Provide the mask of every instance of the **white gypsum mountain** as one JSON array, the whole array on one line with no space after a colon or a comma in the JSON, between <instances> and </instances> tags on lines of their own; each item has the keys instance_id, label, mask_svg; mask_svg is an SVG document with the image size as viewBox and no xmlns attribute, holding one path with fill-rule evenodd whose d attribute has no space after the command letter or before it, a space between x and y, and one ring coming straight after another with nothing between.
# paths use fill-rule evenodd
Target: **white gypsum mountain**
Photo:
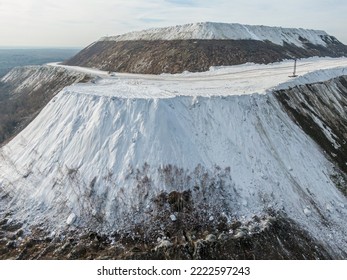
<instances>
[{"instance_id":1,"label":"white gypsum mountain","mask_svg":"<svg viewBox=\"0 0 347 280\"><path fill-rule=\"evenodd\" d=\"M221 213L230 220L235 217L244 221L269 209L282 211L321 242L333 249L347 251L346 198L337 189L331 178L335 168L315 142L292 121L271 92L275 89L283 89L302 84L321 82L347 73L347 59L316 59L298 61L299 74L305 74L291 81L288 77L293 65L292 61L267 65L248 64L239 66L217 68L205 73L186 73L175 75L145 75L117 74L110 76L105 72L74 67L74 71L83 71L100 76L92 82L66 87L47 105L32 123L0 151L0 191L4 198L0 203L14 213L13 218L29 225L44 223L49 230L56 231L71 226L96 228L102 232L125 229L133 224L148 221L155 197L162 192L193 190L195 202L204 199L206 208L201 210L213 215Z\"/></svg>"},{"instance_id":2,"label":"white gypsum mountain","mask_svg":"<svg viewBox=\"0 0 347 280\"><path fill-rule=\"evenodd\" d=\"M205 72L214 66L223 66L238 65L250 62L265 64L296 58L323 57L341 57L347 55L347 47L332 36L323 31L298 28L289 28L206 22L202 22L161 28L157 28L132 32L116 36L104 37L86 47L73 57L63 63L67 65L94 68L109 71L129 73L156 74L169 73L174 74L186 71L195 72Z\"/></svg>"},{"instance_id":3,"label":"white gypsum mountain","mask_svg":"<svg viewBox=\"0 0 347 280\"><path fill-rule=\"evenodd\" d=\"M291 44L302 47L304 42L319 45L326 46L326 42L322 39L331 38L325 31L317 30L311 30L299 28L291 28L273 27L258 25L246 25L234 23L201 22L162 28L156 28L140 31L136 31L116 36L104 37L99 40L110 41L153 40L190 40L194 39L199 40L253 40L264 41L266 40L278 45L283 45L284 43Z\"/></svg>"}]
</instances>

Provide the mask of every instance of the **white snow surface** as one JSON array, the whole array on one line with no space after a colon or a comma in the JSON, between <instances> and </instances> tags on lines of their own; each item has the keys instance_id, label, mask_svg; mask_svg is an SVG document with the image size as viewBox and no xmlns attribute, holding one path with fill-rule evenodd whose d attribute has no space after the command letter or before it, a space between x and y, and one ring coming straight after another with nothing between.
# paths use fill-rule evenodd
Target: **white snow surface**
<instances>
[{"instance_id":1,"label":"white snow surface","mask_svg":"<svg viewBox=\"0 0 347 280\"><path fill-rule=\"evenodd\" d=\"M5 206L15 210L16 218L33 223L43 222L54 230L73 224L83 225L87 217L95 217L103 221L104 230L126 227L129 222L127 214L134 220L141 216L153 197L161 191L183 190L193 187L196 182L171 184L163 179L157 169L169 164L183 169L184 174L193 175L196 167L201 166L209 172L211 178L219 177L218 165L222 170L230 168L230 176L225 179L225 197L233 197L227 204L233 209L232 214L242 219L247 219L269 207L282 210L321 241L334 248L340 247L347 251L347 200L336 188L330 177L333 167L316 144L291 120L271 93L273 89L290 87L303 83L322 81L347 73L347 59L316 59L299 60L298 67L299 74L306 74L293 80L289 76L294 62L290 61L268 65L249 64L238 66L213 68L210 72L155 76L151 75L119 74L111 77L105 72L91 69L72 68L100 76L93 83L72 85L64 89L46 106L35 120L6 146L0 149L0 192L10 193L11 203ZM135 178L136 169L142 170L152 184L138 187L139 178ZM325 226L321 216L329 220L329 227Z\"/></svg>"},{"instance_id":2,"label":"white snow surface","mask_svg":"<svg viewBox=\"0 0 347 280\"><path fill-rule=\"evenodd\" d=\"M324 37L329 36L326 32L318 30L313 30L298 28L293 28L273 27L258 25L246 25L235 23L199 22L201 23L196 23L160 28L156 28L140 31L136 31L116 36L104 37L99 40L102 41L117 41L140 40L174 40L203 39L207 40L211 39L226 40L250 40L248 39L263 41L267 40L278 45L283 45L284 43L293 44L302 47L304 42L298 38L302 37L307 42L317 45L326 46L326 43L321 39Z\"/></svg>"},{"instance_id":3,"label":"white snow surface","mask_svg":"<svg viewBox=\"0 0 347 280\"><path fill-rule=\"evenodd\" d=\"M275 89L283 89L309 83L325 81L335 77L347 74L347 58L316 58L300 59L297 63L297 71L298 77L293 79L288 76L292 75L294 63L292 60L269 64L259 64L249 63L241 65L231 66L211 67L210 71L193 73L189 72L185 72L180 74L170 74L152 75L144 74L112 73L112 76L106 71L75 66L69 66L52 63L50 65L64 68L100 77L95 84L80 84L72 86L72 91L75 93L127 98L172 98L178 96L202 96L206 97L215 96L223 96L253 94L255 93L262 94ZM70 90L69 86L66 90Z\"/></svg>"}]
</instances>

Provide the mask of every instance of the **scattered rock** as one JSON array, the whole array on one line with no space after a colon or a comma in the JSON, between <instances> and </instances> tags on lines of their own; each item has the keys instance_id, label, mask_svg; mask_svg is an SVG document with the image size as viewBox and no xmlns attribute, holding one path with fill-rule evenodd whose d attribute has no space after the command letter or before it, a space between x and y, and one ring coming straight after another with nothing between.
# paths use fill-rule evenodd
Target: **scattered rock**
<instances>
[{"instance_id":1,"label":"scattered rock","mask_svg":"<svg viewBox=\"0 0 347 280\"><path fill-rule=\"evenodd\" d=\"M177 229L176 224L171 224L173 231L168 234L158 230L152 240L144 239L139 236L133 239L133 235L121 235L116 242L96 233L79 233L75 231L65 232L60 238L56 237L50 243L46 241L45 232L33 230L30 236L26 236L22 239L12 240L5 238L0 241L0 259L98 259L102 260L109 259L227 259L259 259L264 258L277 259L328 258L328 255L320 245L296 228L295 224L276 217L266 230L261 230L255 234L249 234L248 229L252 233L251 228L257 225L253 221L237 224L236 220L233 224L239 226L235 231L235 236L219 231L215 228L211 230L199 229L181 231ZM270 218L261 217L262 222ZM9 234L16 235L12 233L5 233L6 236ZM162 237L158 239L159 232ZM196 241L192 236L197 236ZM48 231L47 236L51 235Z\"/></svg>"},{"instance_id":2,"label":"scattered rock","mask_svg":"<svg viewBox=\"0 0 347 280\"><path fill-rule=\"evenodd\" d=\"M211 234L210 234L206 236L205 240L208 242L215 242L217 239L215 235Z\"/></svg>"},{"instance_id":3,"label":"scattered rock","mask_svg":"<svg viewBox=\"0 0 347 280\"><path fill-rule=\"evenodd\" d=\"M73 224L75 221L77 217L74 213L71 213L68 217L66 221L66 224L69 225Z\"/></svg>"},{"instance_id":4,"label":"scattered rock","mask_svg":"<svg viewBox=\"0 0 347 280\"><path fill-rule=\"evenodd\" d=\"M309 208L305 208L304 211L303 211L306 216L310 216L312 213L312 212Z\"/></svg>"},{"instance_id":5,"label":"scattered rock","mask_svg":"<svg viewBox=\"0 0 347 280\"><path fill-rule=\"evenodd\" d=\"M155 250L158 250L160 248L167 248L172 246L173 244L168 240L162 240L155 248Z\"/></svg>"},{"instance_id":6,"label":"scattered rock","mask_svg":"<svg viewBox=\"0 0 347 280\"><path fill-rule=\"evenodd\" d=\"M177 220L177 217L173 214L171 214L170 217L171 221L173 221L173 222Z\"/></svg>"},{"instance_id":7,"label":"scattered rock","mask_svg":"<svg viewBox=\"0 0 347 280\"><path fill-rule=\"evenodd\" d=\"M234 236L232 237L236 239L237 239L245 237L248 235L248 230L245 228L241 228L237 229Z\"/></svg>"}]
</instances>

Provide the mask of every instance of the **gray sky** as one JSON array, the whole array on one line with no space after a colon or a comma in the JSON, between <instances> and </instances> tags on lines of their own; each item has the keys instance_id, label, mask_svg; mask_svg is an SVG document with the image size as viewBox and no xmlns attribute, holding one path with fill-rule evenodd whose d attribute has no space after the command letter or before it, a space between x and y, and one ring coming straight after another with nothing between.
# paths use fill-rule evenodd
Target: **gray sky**
<instances>
[{"instance_id":1,"label":"gray sky","mask_svg":"<svg viewBox=\"0 0 347 280\"><path fill-rule=\"evenodd\" d=\"M195 22L208 21L251 24L288 27L298 27L324 30L334 36L347 45L347 0L293 0L289 1L271 0L258 1L254 0L136 0L0 0L0 46L30 46L83 47L105 35L115 35L131 31L154 27L158 27Z\"/></svg>"}]
</instances>

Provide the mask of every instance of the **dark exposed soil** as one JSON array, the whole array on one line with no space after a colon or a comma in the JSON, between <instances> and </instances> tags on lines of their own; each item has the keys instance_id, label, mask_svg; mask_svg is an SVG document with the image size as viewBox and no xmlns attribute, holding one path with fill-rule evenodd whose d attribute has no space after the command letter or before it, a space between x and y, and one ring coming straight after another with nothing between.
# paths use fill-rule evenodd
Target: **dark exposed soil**
<instances>
[{"instance_id":1,"label":"dark exposed soil","mask_svg":"<svg viewBox=\"0 0 347 280\"><path fill-rule=\"evenodd\" d=\"M289 220L278 217L273 219L267 228L262 231L255 233L248 232L245 226L241 228L237 221L227 226L224 230L215 228L211 231L198 231L193 228L189 230L182 230L179 226L175 227L175 231L169 229L170 237L166 236L162 239L152 240L140 235L130 235L115 233L111 235L103 235L90 231L70 231L58 236L51 236L39 228L34 229L30 235L24 235L22 229L11 229L7 230L1 229L0 234L0 259L212 259L239 259L243 260L250 259L330 259L334 258L318 243ZM232 231L233 227L237 233L242 232L242 234L236 235Z\"/></svg>"},{"instance_id":2,"label":"dark exposed soil","mask_svg":"<svg viewBox=\"0 0 347 280\"><path fill-rule=\"evenodd\" d=\"M185 71L195 72L206 71L212 66L223 66L241 64L249 62L260 63L270 63L292 58L303 58L315 56L325 56L336 57L347 55L347 47L339 42L330 42L328 47L318 46L311 44L306 44L306 48L301 48L293 45L285 44L282 46L267 42L252 40L174 40L170 41L162 40L156 41L99 41L89 46L64 63L68 65L75 65L87 67L94 67L108 71L139 73L151 74L170 73L179 73Z\"/></svg>"},{"instance_id":3,"label":"dark exposed soil","mask_svg":"<svg viewBox=\"0 0 347 280\"><path fill-rule=\"evenodd\" d=\"M142 259L235 259L329 259L347 257L340 254L333 255L329 252L317 241L293 222L282 214L269 210L261 216L254 216L250 221L243 221L236 219L228 222L222 215L206 222L206 218L200 209L196 209L190 198L189 192L161 193L154 202L157 206L158 214L146 223L137 225L126 231L119 231L104 235L90 230L78 229L67 229L59 234L49 233L44 229L44 225L33 227L29 235L24 233L20 225L4 217L0 222L0 259ZM173 212L176 219L170 218Z\"/></svg>"}]
</instances>

